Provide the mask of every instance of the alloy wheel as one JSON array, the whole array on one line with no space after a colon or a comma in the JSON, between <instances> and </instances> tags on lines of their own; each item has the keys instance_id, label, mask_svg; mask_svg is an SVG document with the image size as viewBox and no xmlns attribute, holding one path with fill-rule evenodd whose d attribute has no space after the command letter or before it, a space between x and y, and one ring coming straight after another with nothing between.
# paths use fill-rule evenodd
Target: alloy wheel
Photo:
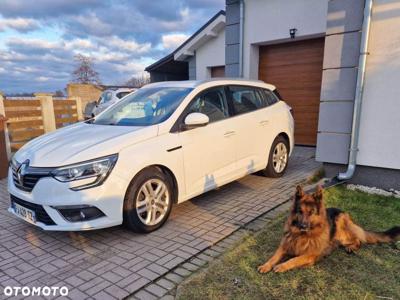
<instances>
[{"instance_id":1,"label":"alloy wheel","mask_svg":"<svg viewBox=\"0 0 400 300\"><path fill-rule=\"evenodd\" d=\"M163 220L168 210L169 205L170 197L168 189L166 185L162 180L158 179L150 179L145 182L141 186L137 195L136 202L136 208L137 214L141 222L146 225L152 226L157 224Z\"/></svg>"},{"instance_id":2,"label":"alloy wheel","mask_svg":"<svg viewBox=\"0 0 400 300\"><path fill-rule=\"evenodd\" d=\"M285 169L288 159L288 152L285 144L281 142L279 142L275 147L274 151L273 152L273 167L275 171L275 172L280 173Z\"/></svg>"}]
</instances>

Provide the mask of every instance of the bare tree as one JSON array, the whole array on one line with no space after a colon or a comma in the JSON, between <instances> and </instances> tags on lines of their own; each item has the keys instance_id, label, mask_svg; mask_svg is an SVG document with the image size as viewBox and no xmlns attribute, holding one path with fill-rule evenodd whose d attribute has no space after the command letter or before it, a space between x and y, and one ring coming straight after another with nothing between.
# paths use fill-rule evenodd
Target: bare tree
<instances>
[{"instance_id":1,"label":"bare tree","mask_svg":"<svg viewBox=\"0 0 400 300\"><path fill-rule=\"evenodd\" d=\"M125 84L129 86L137 87L139 88L149 83L150 83L150 78L148 74L144 73L141 73L143 74L133 76L132 78L128 80Z\"/></svg>"},{"instance_id":2,"label":"bare tree","mask_svg":"<svg viewBox=\"0 0 400 300\"><path fill-rule=\"evenodd\" d=\"M73 78L73 82L82 83L86 84L89 83L97 84L101 84L98 72L94 70L93 61L92 57L85 56L81 54L78 54L74 56L74 61L75 61L77 65L75 69L72 74Z\"/></svg>"},{"instance_id":3,"label":"bare tree","mask_svg":"<svg viewBox=\"0 0 400 300\"><path fill-rule=\"evenodd\" d=\"M56 90L54 94L55 97L64 97L64 94L62 90Z\"/></svg>"}]
</instances>

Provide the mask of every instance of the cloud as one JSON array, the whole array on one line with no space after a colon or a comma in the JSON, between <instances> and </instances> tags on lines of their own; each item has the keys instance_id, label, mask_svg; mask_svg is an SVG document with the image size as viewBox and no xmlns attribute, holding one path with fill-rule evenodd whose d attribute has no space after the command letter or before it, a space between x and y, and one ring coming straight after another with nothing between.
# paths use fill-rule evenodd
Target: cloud
<instances>
[{"instance_id":1,"label":"cloud","mask_svg":"<svg viewBox=\"0 0 400 300\"><path fill-rule=\"evenodd\" d=\"M124 40L116 36L112 36L112 37L106 40L107 45L114 47L116 49L120 49L126 51L140 53L145 53L149 51L151 47L151 43L146 43L140 44L133 40Z\"/></svg>"},{"instance_id":2,"label":"cloud","mask_svg":"<svg viewBox=\"0 0 400 300\"><path fill-rule=\"evenodd\" d=\"M145 67L172 51L201 26L220 10L224 8L225 0L159 0L155 1L143 0L37 0L33 1L19 0L0 0L0 89L7 93L22 92L52 91L64 88L70 79L75 65L73 57L79 53L93 57L96 70L100 73L101 80L106 84L119 84L128 80L131 76L142 73Z\"/></svg>"},{"instance_id":3,"label":"cloud","mask_svg":"<svg viewBox=\"0 0 400 300\"><path fill-rule=\"evenodd\" d=\"M0 32L5 30L8 29L13 29L20 32L25 33L31 31L37 30L39 28L39 24L36 20L32 19L20 18L16 18L14 19L0 19Z\"/></svg>"},{"instance_id":4,"label":"cloud","mask_svg":"<svg viewBox=\"0 0 400 300\"><path fill-rule=\"evenodd\" d=\"M189 36L185 34L181 34L177 33L179 34L171 34L163 35L162 38L162 44L165 49L168 49L173 50L180 46L184 41L188 39Z\"/></svg>"},{"instance_id":5,"label":"cloud","mask_svg":"<svg viewBox=\"0 0 400 300\"><path fill-rule=\"evenodd\" d=\"M57 17L63 15L71 15L79 13L88 9L93 9L105 5L105 1L97 0L37 0L33 1L19 0L0 0L0 12L3 16L10 17L27 17L38 18Z\"/></svg>"}]
</instances>

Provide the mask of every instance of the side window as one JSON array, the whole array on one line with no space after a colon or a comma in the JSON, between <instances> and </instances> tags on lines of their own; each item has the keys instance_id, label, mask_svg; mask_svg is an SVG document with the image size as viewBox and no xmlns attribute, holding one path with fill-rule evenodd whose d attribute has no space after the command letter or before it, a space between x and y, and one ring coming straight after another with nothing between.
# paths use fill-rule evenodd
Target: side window
<instances>
[{"instance_id":1,"label":"side window","mask_svg":"<svg viewBox=\"0 0 400 300\"><path fill-rule=\"evenodd\" d=\"M210 123L224 119L229 117L228 107L225 95L223 88L214 88L204 92L197 96L193 102L190 105L188 113L198 112L206 115L209 117Z\"/></svg>"},{"instance_id":2,"label":"side window","mask_svg":"<svg viewBox=\"0 0 400 300\"><path fill-rule=\"evenodd\" d=\"M229 89L231 94L233 107L236 114L241 114L253 111L262 108L266 106L263 100L260 95L255 88L242 86L230 86Z\"/></svg>"},{"instance_id":3,"label":"side window","mask_svg":"<svg viewBox=\"0 0 400 300\"><path fill-rule=\"evenodd\" d=\"M109 102L112 98L112 92L106 92L103 97L103 103L105 103Z\"/></svg>"},{"instance_id":4,"label":"side window","mask_svg":"<svg viewBox=\"0 0 400 300\"><path fill-rule=\"evenodd\" d=\"M267 89L264 89L264 92L265 98L269 105L271 105L278 102L279 100L275 94L271 91Z\"/></svg>"}]
</instances>

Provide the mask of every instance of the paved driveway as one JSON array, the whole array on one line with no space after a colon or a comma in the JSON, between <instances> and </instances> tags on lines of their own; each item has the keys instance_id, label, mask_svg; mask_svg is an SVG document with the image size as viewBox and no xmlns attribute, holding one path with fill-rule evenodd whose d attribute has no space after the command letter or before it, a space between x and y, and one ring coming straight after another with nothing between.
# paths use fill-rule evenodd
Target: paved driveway
<instances>
[{"instance_id":1,"label":"paved driveway","mask_svg":"<svg viewBox=\"0 0 400 300\"><path fill-rule=\"evenodd\" d=\"M104 299L123 298L158 278L180 264L224 238L245 224L288 199L293 192L294 185L308 177L320 166L314 159L314 149L296 147L286 175L278 180L252 175L174 207L170 219L163 228L153 233L145 235L134 234L120 227L82 233L46 232L17 219L8 213L9 200L5 180L0 181L0 298L4 297L2 289L6 286L67 286L69 290L69 297L73 299L95 298Z\"/></svg>"}]
</instances>

